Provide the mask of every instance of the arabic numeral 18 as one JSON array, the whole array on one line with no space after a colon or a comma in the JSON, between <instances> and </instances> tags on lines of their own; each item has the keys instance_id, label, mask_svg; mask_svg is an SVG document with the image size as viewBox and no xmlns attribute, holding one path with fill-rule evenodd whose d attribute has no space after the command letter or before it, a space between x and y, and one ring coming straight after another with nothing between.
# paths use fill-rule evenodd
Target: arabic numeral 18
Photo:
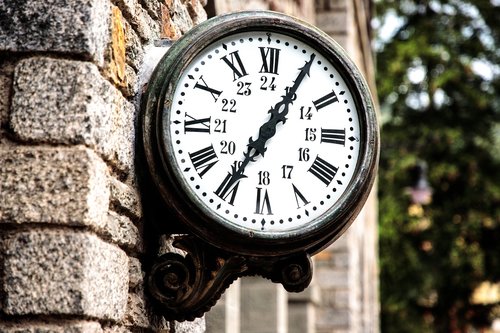
<instances>
[{"instance_id":1,"label":"arabic numeral 18","mask_svg":"<svg viewBox=\"0 0 500 333\"><path fill-rule=\"evenodd\" d=\"M259 181L259 185L269 185L270 183L270 173L267 171L259 171L258 174Z\"/></svg>"}]
</instances>

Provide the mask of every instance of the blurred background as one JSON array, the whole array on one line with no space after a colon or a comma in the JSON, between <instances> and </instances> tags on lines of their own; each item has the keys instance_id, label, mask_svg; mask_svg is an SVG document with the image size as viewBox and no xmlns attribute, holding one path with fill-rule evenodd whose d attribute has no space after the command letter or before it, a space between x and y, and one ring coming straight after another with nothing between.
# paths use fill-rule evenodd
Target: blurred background
<instances>
[{"instance_id":1,"label":"blurred background","mask_svg":"<svg viewBox=\"0 0 500 333\"><path fill-rule=\"evenodd\" d=\"M483 332L500 330L500 188L500 52L499 45L500 23L500 0L477 0L375 1L376 9L372 24L374 35L373 45L376 58L376 80L381 109L382 141L379 177L379 231L381 332Z\"/></svg>"}]
</instances>

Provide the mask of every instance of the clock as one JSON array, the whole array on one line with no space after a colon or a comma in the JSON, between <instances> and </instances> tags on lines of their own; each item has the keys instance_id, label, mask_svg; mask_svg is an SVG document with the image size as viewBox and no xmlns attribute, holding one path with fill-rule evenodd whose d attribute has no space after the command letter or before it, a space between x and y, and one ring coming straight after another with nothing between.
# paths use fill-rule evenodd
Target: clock
<instances>
[{"instance_id":1,"label":"clock","mask_svg":"<svg viewBox=\"0 0 500 333\"><path fill-rule=\"evenodd\" d=\"M143 140L148 168L163 202L174 215L194 234L214 246L235 253L258 256L280 256L301 251L316 253L339 237L352 222L364 204L375 178L379 147L376 115L368 88L359 71L339 45L318 29L294 18L273 12L241 12L213 18L197 26L175 43L161 60L151 78L143 102Z\"/></svg>"}]
</instances>

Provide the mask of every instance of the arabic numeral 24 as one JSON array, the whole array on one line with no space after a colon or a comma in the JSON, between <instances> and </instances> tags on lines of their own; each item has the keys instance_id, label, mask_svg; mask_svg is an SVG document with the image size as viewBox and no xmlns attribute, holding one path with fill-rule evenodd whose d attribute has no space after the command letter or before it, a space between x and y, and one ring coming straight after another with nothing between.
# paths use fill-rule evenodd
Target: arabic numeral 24
<instances>
[{"instance_id":1,"label":"arabic numeral 24","mask_svg":"<svg viewBox=\"0 0 500 333\"><path fill-rule=\"evenodd\" d=\"M271 89L269 90L274 91L276 87L275 83L274 85L275 80L274 76L270 78L270 82L268 83L269 80L267 76L261 76L261 81L262 83L260 89L262 90L266 90Z\"/></svg>"}]
</instances>

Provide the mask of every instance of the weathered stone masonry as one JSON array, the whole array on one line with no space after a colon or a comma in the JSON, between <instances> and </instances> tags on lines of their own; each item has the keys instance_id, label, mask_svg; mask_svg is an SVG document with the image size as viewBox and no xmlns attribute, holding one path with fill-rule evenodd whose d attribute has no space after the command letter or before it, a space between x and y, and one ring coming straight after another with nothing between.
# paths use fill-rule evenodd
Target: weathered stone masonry
<instances>
[{"instance_id":1,"label":"weathered stone masonry","mask_svg":"<svg viewBox=\"0 0 500 333\"><path fill-rule=\"evenodd\" d=\"M204 319L189 323L168 322L154 315L144 294L143 245L143 217L135 176L134 149L138 113L136 97L140 88L137 82L142 65L145 47L160 37L178 38L195 24L206 19L203 0L50 0L44 1L4 0L0 2L0 332L135 332L139 331L190 332L204 332Z\"/></svg>"}]
</instances>

